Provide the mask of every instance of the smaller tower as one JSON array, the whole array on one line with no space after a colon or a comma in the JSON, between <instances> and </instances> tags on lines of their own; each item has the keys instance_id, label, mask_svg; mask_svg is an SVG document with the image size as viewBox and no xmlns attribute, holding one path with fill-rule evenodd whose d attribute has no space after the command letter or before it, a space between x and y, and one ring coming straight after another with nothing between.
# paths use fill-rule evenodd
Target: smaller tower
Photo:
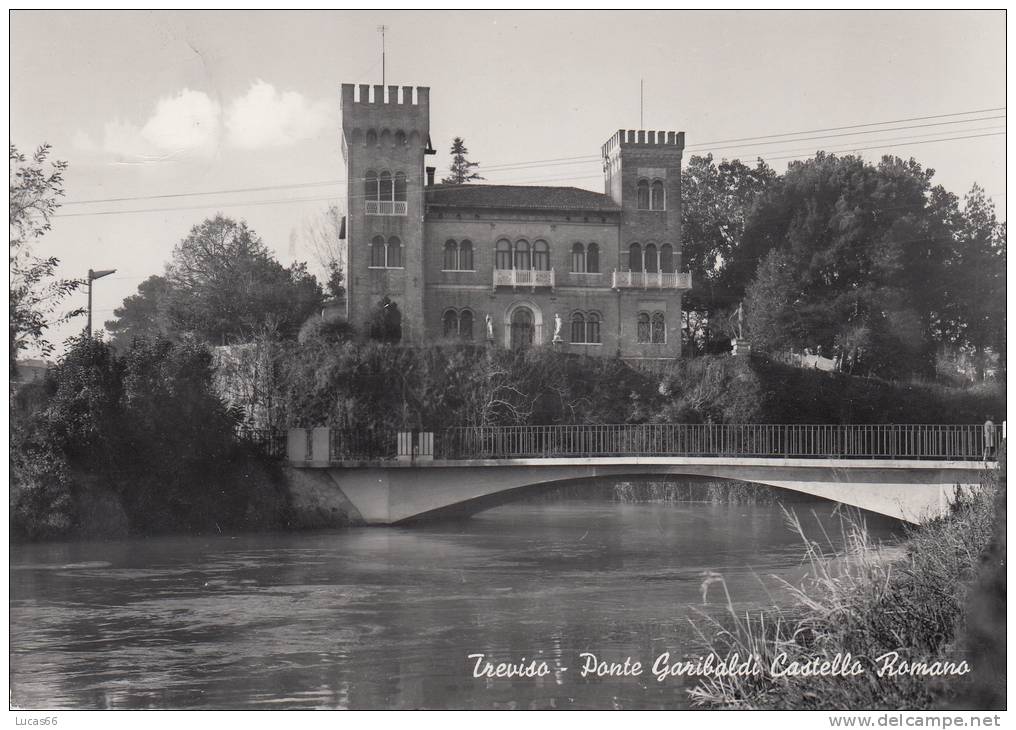
<instances>
[{"instance_id":1,"label":"smaller tower","mask_svg":"<svg viewBox=\"0 0 1016 730\"><path fill-rule=\"evenodd\" d=\"M617 267L613 279L613 288L618 292L621 317L622 354L639 357L663 359L679 356L681 352L681 294L690 287L690 277L682 272L681 239L682 196L681 165L685 143L683 132L632 130L621 129L602 146L606 193L622 209Z\"/></svg>"},{"instance_id":2,"label":"smaller tower","mask_svg":"<svg viewBox=\"0 0 1016 730\"><path fill-rule=\"evenodd\" d=\"M398 306L402 320L402 339L408 342L422 342L424 333L424 268L423 264L424 220L424 157L429 149L429 87L364 85L342 84L341 90L342 152L346 163L347 185L347 312L350 322L362 329L376 304L387 296Z\"/></svg>"},{"instance_id":3,"label":"smaller tower","mask_svg":"<svg viewBox=\"0 0 1016 730\"><path fill-rule=\"evenodd\" d=\"M675 248L675 264L679 271L681 231L681 168L685 139L684 132L632 130L621 129L602 146L605 181L605 191L623 210L621 241L622 249L634 242L670 242Z\"/></svg>"}]
</instances>

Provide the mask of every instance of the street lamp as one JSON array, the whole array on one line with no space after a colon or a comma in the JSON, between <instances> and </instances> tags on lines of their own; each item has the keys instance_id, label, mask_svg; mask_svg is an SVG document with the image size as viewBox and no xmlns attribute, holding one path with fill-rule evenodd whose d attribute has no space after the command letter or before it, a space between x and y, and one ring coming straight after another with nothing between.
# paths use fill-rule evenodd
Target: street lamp
<instances>
[{"instance_id":1,"label":"street lamp","mask_svg":"<svg viewBox=\"0 0 1016 730\"><path fill-rule=\"evenodd\" d=\"M95 271L88 269L88 298L87 335L90 339L92 335L92 282L97 279L107 276L116 272L116 269Z\"/></svg>"}]
</instances>

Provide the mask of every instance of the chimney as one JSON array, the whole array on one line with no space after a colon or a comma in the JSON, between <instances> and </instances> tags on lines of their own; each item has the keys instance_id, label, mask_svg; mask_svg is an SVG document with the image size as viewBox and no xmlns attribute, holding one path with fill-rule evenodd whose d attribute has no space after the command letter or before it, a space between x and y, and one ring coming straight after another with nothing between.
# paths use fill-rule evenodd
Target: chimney
<instances>
[{"instance_id":1,"label":"chimney","mask_svg":"<svg viewBox=\"0 0 1016 730\"><path fill-rule=\"evenodd\" d=\"M434 185L434 178L436 170L436 167L426 166L427 186L429 187Z\"/></svg>"}]
</instances>

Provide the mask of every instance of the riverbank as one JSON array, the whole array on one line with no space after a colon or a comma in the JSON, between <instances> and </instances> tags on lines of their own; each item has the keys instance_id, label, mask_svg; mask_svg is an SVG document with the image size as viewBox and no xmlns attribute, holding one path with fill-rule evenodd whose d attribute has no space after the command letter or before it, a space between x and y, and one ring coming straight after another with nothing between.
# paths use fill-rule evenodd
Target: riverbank
<instances>
[{"instance_id":1,"label":"riverbank","mask_svg":"<svg viewBox=\"0 0 1016 730\"><path fill-rule=\"evenodd\" d=\"M737 613L729 599L727 619L703 621L698 627L709 648L721 658L736 652L742 657L755 657L761 667L830 662L850 656L860 661L865 671L854 676L775 676L770 670L754 675L704 679L690 691L693 703L701 707L832 710L884 709L907 710L953 707L990 710L1005 706L1005 573L1006 471L1004 454L997 470L986 472L981 490L958 495L949 515L914 529L902 545L903 557L887 562L857 516L842 522L848 552L835 561L821 544L806 539L795 516L788 512L788 522L802 536L810 572L802 583L786 586L795 599L794 607L746 614ZM971 672L949 675L902 673L879 676L877 658L896 652L902 662L931 666L967 663Z\"/></svg>"},{"instance_id":2,"label":"riverbank","mask_svg":"<svg viewBox=\"0 0 1016 730\"><path fill-rule=\"evenodd\" d=\"M219 369L204 345L137 338L122 352L97 338L78 339L44 379L11 392L11 537L25 541L100 536L180 534L358 524L357 516L313 485L293 496L292 479L239 433L281 433L285 427L327 425L372 435L394 446L394 433L415 428L441 433L445 427L467 425L512 426L587 424L876 423L974 423L1001 410L1005 393L1001 381L959 389L937 384L898 383L793 368L760 358L695 357L642 368L616 358L575 357L546 349L519 352L479 346L430 345L418 347L308 338L291 347L268 348L258 376ZM723 501L772 503L773 490L752 485L709 487L702 497L683 486L617 486L611 498L620 501Z\"/></svg>"}]
</instances>

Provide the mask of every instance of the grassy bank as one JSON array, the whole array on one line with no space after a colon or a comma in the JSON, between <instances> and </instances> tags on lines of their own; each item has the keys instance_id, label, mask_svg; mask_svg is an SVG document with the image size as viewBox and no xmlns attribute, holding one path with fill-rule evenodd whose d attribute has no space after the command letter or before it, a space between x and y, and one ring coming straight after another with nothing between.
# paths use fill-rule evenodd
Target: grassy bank
<instances>
[{"instance_id":1,"label":"grassy bank","mask_svg":"<svg viewBox=\"0 0 1016 730\"><path fill-rule=\"evenodd\" d=\"M984 663L998 664L984 648L1004 641L1004 522L1005 460L998 471L987 472L982 490L960 495L949 515L914 530L903 545L905 555L891 562L869 539L861 519L844 520L848 553L835 559L819 544L806 539L796 518L788 512L788 522L803 536L810 572L802 584L787 586L795 600L792 608L740 615L728 600L728 616L722 621L704 620L697 625L704 639L720 658L736 652L743 658L755 656L763 670L756 676L703 679L690 693L697 706L778 709L923 709L948 706L988 708L999 696L983 683L998 680L998 673L986 672ZM974 670L962 676L877 675L875 659L896 651L901 661L914 663L965 662ZM866 671L856 676L778 677L769 670L775 660L784 668L792 662L832 661L849 653ZM982 610L997 601L1000 581L1002 611ZM996 529L1001 520L1001 554Z\"/></svg>"}]
</instances>

